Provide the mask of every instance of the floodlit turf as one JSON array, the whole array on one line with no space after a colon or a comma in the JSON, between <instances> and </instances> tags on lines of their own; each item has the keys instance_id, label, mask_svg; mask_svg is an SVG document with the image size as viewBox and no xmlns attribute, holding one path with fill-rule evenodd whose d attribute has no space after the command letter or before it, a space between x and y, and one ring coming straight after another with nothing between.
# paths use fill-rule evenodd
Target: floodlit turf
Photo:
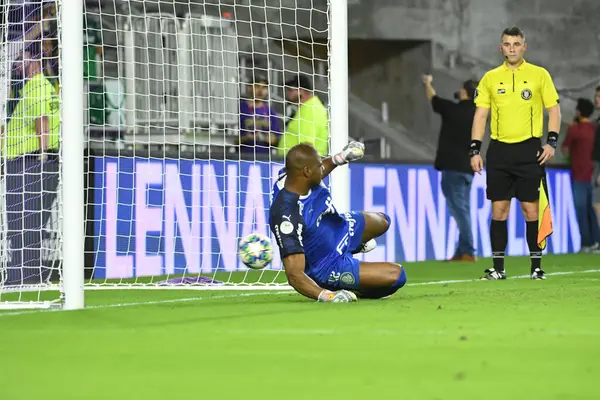
<instances>
[{"instance_id":1,"label":"floodlit turf","mask_svg":"<svg viewBox=\"0 0 600 400\"><path fill-rule=\"evenodd\" d=\"M0 312L0 336L4 347L0 353L1 399L320 399L504 399L599 399L600 363L600 271L600 256L569 255L544 258L545 268L549 273L566 272L570 274L550 276L548 280L510 279L506 281L423 284L432 281L473 279L479 277L490 260L472 264L418 263L406 265L410 284L389 300L360 302L353 304L316 304L295 294L177 291L96 291L85 294L90 309L73 312ZM528 274L528 259L509 258L506 263L509 276Z\"/></svg>"}]
</instances>

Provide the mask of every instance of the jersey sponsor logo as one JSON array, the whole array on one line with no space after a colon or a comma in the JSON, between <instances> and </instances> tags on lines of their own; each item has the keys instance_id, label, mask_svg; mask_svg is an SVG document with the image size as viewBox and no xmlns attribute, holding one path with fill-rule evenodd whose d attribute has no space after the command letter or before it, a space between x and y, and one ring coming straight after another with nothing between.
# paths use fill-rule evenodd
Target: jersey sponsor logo
<instances>
[{"instance_id":1,"label":"jersey sponsor logo","mask_svg":"<svg viewBox=\"0 0 600 400\"><path fill-rule=\"evenodd\" d=\"M356 223L356 219L354 219L352 214L349 212L345 213L344 212L344 217L348 223L349 229L349 236L352 237L353 237L355 232L354 228Z\"/></svg>"},{"instance_id":2,"label":"jersey sponsor logo","mask_svg":"<svg viewBox=\"0 0 600 400\"><path fill-rule=\"evenodd\" d=\"M532 95L532 94L531 90L527 89L524 89L521 93L521 95L522 99L527 100L531 99Z\"/></svg>"},{"instance_id":3,"label":"jersey sponsor logo","mask_svg":"<svg viewBox=\"0 0 600 400\"><path fill-rule=\"evenodd\" d=\"M334 206L333 206L331 197L328 196L325 202L325 204L327 208L324 212L320 214L316 221L316 227L320 226L321 219L322 219L324 215L329 214L334 214L336 211Z\"/></svg>"},{"instance_id":4,"label":"jersey sponsor logo","mask_svg":"<svg viewBox=\"0 0 600 400\"><path fill-rule=\"evenodd\" d=\"M289 221L283 221L280 225L280 227L279 228L282 234L288 235L293 232L294 228L293 224Z\"/></svg>"},{"instance_id":5,"label":"jersey sponsor logo","mask_svg":"<svg viewBox=\"0 0 600 400\"><path fill-rule=\"evenodd\" d=\"M341 274L340 279L341 282L346 285L353 285L355 282L356 281L354 275L350 272L343 272L345 273Z\"/></svg>"},{"instance_id":6,"label":"jersey sponsor logo","mask_svg":"<svg viewBox=\"0 0 600 400\"><path fill-rule=\"evenodd\" d=\"M286 220L291 222L291 215L288 216L282 215L282 218Z\"/></svg>"},{"instance_id":7,"label":"jersey sponsor logo","mask_svg":"<svg viewBox=\"0 0 600 400\"><path fill-rule=\"evenodd\" d=\"M341 255L343 254L345 249L347 248L349 241L349 233L346 233L342 239L338 244L336 248L337 252Z\"/></svg>"},{"instance_id":8,"label":"jersey sponsor logo","mask_svg":"<svg viewBox=\"0 0 600 400\"><path fill-rule=\"evenodd\" d=\"M497 90L497 94L504 94L506 93L505 89L502 88Z\"/></svg>"}]
</instances>

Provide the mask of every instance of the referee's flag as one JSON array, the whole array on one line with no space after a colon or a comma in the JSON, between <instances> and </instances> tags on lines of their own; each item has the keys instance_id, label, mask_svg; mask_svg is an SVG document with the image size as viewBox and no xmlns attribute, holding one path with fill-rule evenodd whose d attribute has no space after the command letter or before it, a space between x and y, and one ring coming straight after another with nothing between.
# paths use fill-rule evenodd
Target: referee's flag
<instances>
[{"instance_id":1,"label":"referee's flag","mask_svg":"<svg viewBox=\"0 0 600 400\"><path fill-rule=\"evenodd\" d=\"M538 226L538 235L537 239L539 248L543 250L546 248L546 239L553 233L552 218L548 197L546 181L545 177L540 180L539 197Z\"/></svg>"}]
</instances>

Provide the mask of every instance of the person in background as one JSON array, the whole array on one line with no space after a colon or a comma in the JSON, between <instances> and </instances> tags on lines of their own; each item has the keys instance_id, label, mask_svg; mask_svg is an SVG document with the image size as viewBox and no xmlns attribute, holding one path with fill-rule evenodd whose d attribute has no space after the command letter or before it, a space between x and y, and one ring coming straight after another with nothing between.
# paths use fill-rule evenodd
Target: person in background
<instances>
[{"instance_id":1,"label":"person in background","mask_svg":"<svg viewBox=\"0 0 600 400\"><path fill-rule=\"evenodd\" d=\"M594 146L592 153L592 158L595 166L592 180L593 190L593 200L595 211L598 217L600 217L600 115L596 121L596 126ZM596 110L600 110L600 86L597 86L595 93L595 106ZM598 221L600 224L600 219Z\"/></svg>"},{"instance_id":2,"label":"person in background","mask_svg":"<svg viewBox=\"0 0 600 400\"><path fill-rule=\"evenodd\" d=\"M309 77L305 75L300 74L290 79L285 83L287 88L286 93L287 100L298 105L298 110L287 125L286 130L278 145L278 154L282 156L286 155L290 148L302 142L307 142L313 145L322 157L327 156L329 135L328 126L328 113L326 108L321 101L313 92L313 86Z\"/></svg>"},{"instance_id":3,"label":"person in background","mask_svg":"<svg viewBox=\"0 0 600 400\"><path fill-rule=\"evenodd\" d=\"M571 161L571 175L573 196L581 238L581 251L587 253L600 253L600 229L593 205L592 194L593 189L592 182L592 177L594 169L594 163L592 159L592 153L595 137L595 127L590 118L594 111L594 104L588 99L581 98L577 100L576 113L576 120L570 124L567 135L562 145L563 154L568 154Z\"/></svg>"},{"instance_id":4,"label":"person in background","mask_svg":"<svg viewBox=\"0 0 600 400\"><path fill-rule=\"evenodd\" d=\"M59 145L60 131L60 109L59 98L54 88L44 74L42 68L40 43L34 43L24 52L22 58L15 62L16 76L23 80L23 88L6 130L3 140L6 140L6 146L1 149L8 160L27 155L35 155L43 161L47 158L48 152L56 153Z\"/></svg>"},{"instance_id":5,"label":"person in background","mask_svg":"<svg viewBox=\"0 0 600 400\"><path fill-rule=\"evenodd\" d=\"M8 25L7 26L8 32L3 32L6 36L6 41L3 42L0 48L0 128L3 133L14 108L18 101L18 93L22 88L22 80L16 80L12 79L13 69L15 61L22 58L25 47L29 46L34 41L38 40L43 30L40 13L40 6L32 2L32 4L23 5L21 4L14 4L6 7Z\"/></svg>"},{"instance_id":6,"label":"person in background","mask_svg":"<svg viewBox=\"0 0 600 400\"><path fill-rule=\"evenodd\" d=\"M60 106L59 97L52 85L43 73L41 55L41 42L33 42L25 51L21 59L15 61L15 70L14 79L22 80L23 86L2 140L1 150L4 162L4 182L6 189L5 201L6 213L6 245L11 253L11 257L8 268L7 282L19 282L40 281L41 277L50 272L44 259L43 242L53 236L52 228L48 228L47 224L51 216L52 205L57 199L60 165L59 156L60 134Z\"/></svg>"},{"instance_id":7,"label":"person in background","mask_svg":"<svg viewBox=\"0 0 600 400\"><path fill-rule=\"evenodd\" d=\"M276 146L282 131L280 118L275 111L271 109L267 100L268 94L268 80L265 76L260 76L255 79L253 84L248 85L248 92L247 97L242 99L240 106L240 144L242 152L251 153L269 153L272 146Z\"/></svg>"},{"instance_id":8,"label":"person in background","mask_svg":"<svg viewBox=\"0 0 600 400\"><path fill-rule=\"evenodd\" d=\"M434 112L440 114L442 121L434 167L441 172L441 189L447 201L447 205L450 213L455 220L459 231L459 243L454 255L449 261L465 261L472 262L476 260L473 236L471 225L470 192L474 173L470 165L470 158L465 151L470 145L472 124L475 111L475 105L473 100L477 82L471 80L465 81L459 91L454 96L460 101L456 103L438 96L432 85L433 76L425 74L422 78L424 83L426 96L431 101Z\"/></svg>"}]
</instances>

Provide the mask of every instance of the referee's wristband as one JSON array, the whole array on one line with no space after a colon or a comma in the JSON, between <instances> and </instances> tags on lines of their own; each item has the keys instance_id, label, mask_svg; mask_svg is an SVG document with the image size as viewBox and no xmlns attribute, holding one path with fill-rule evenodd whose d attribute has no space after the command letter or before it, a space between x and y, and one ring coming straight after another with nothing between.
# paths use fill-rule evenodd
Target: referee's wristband
<instances>
[{"instance_id":1,"label":"referee's wristband","mask_svg":"<svg viewBox=\"0 0 600 400\"><path fill-rule=\"evenodd\" d=\"M547 140L547 144L554 148L558 147L557 146L558 138L559 137L558 133L553 131L549 131L548 134Z\"/></svg>"},{"instance_id":2,"label":"referee's wristband","mask_svg":"<svg viewBox=\"0 0 600 400\"><path fill-rule=\"evenodd\" d=\"M482 141L478 140L472 140L471 143L469 151L469 156L472 157L480 154L482 143Z\"/></svg>"}]
</instances>

